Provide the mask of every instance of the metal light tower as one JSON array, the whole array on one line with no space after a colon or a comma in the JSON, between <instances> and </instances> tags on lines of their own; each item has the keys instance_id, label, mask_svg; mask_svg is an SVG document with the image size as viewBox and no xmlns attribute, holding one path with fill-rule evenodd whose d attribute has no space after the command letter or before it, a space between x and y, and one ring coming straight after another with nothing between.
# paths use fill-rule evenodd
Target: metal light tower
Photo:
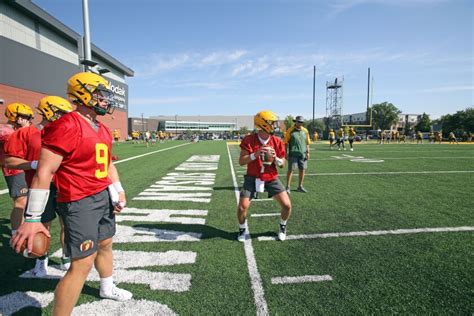
<instances>
[{"instance_id":1,"label":"metal light tower","mask_svg":"<svg viewBox=\"0 0 474 316\"><path fill-rule=\"evenodd\" d=\"M326 82L326 110L327 124L329 128L339 128L344 124L343 119L343 79L336 78L334 82Z\"/></svg>"}]
</instances>

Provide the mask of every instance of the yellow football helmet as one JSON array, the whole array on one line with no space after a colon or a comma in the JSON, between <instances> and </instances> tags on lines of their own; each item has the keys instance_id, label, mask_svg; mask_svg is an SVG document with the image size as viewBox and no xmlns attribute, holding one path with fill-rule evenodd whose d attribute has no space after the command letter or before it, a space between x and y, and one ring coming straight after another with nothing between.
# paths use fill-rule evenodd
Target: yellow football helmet
<instances>
[{"instance_id":1,"label":"yellow football helmet","mask_svg":"<svg viewBox=\"0 0 474 316\"><path fill-rule=\"evenodd\" d=\"M19 115L30 120L34 118L34 115L32 110L28 105L21 103L18 102L14 103L8 104L5 110L5 115L8 119L10 121L16 123Z\"/></svg>"},{"instance_id":2,"label":"yellow football helmet","mask_svg":"<svg viewBox=\"0 0 474 316\"><path fill-rule=\"evenodd\" d=\"M65 99L61 97L57 96L47 96L42 98L39 103L37 108L39 113L47 120L51 122L59 118L61 114L72 112L73 108L69 102Z\"/></svg>"},{"instance_id":3,"label":"yellow football helmet","mask_svg":"<svg viewBox=\"0 0 474 316\"><path fill-rule=\"evenodd\" d=\"M254 118L254 123L255 127L257 130L261 130L269 134L273 134L278 127L278 117L273 112L268 110L264 110L257 113Z\"/></svg>"},{"instance_id":4,"label":"yellow football helmet","mask_svg":"<svg viewBox=\"0 0 474 316\"><path fill-rule=\"evenodd\" d=\"M113 111L113 93L110 89L109 84L106 79L94 73L86 72L82 72L76 74L69 78L67 86L67 95L75 102L94 109L95 112L99 115L111 114ZM108 103L106 108L99 105L99 101Z\"/></svg>"}]
</instances>

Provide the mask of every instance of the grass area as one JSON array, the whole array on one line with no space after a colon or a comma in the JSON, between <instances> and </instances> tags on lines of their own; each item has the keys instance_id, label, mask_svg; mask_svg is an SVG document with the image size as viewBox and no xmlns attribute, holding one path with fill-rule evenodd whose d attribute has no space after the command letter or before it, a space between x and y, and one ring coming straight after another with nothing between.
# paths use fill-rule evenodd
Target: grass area
<instances>
[{"instance_id":1,"label":"grass area","mask_svg":"<svg viewBox=\"0 0 474 316\"><path fill-rule=\"evenodd\" d=\"M469 314L473 313L474 255L473 231L288 240L284 242L260 241L257 237L276 236L279 216L249 217L252 245L269 313L273 315L284 314ZM129 269L191 275L191 287L185 291L153 290L146 284L121 283L120 286L132 291L135 299L160 302L179 314L225 314L256 315L256 306L243 244L236 241L237 222L235 213L236 201L230 167L232 163L241 186L243 170L237 163L239 146L229 145L232 162L229 161L227 145L224 141L207 141L194 144L175 141L148 147L143 144L121 144L113 149L119 158L117 166L128 198L128 207L161 210L207 210L205 225L164 222L126 221L121 226L203 234L199 242L139 242L114 244L114 249L125 251L162 252L173 250L196 253L196 261L191 264L156 266ZM330 150L324 141L311 146L311 155L304 184L310 193L292 192L293 215L288 223L288 235L422 228L474 226L472 190L474 183L474 146L395 144L383 145L357 144L354 152ZM210 203L182 201L140 201L132 199L170 173L183 172L174 169L194 155L220 155L218 170L204 172L216 174ZM1 235L0 262L3 267L0 273L0 296L18 291L53 292L57 280L25 279L17 277L34 266L34 262L14 254L8 245L10 200L8 194L0 195L0 229ZM333 281L287 284L272 284L272 277L330 275ZM279 206L273 201L258 201L251 204L250 214L279 213ZM91 281L86 283L78 305L98 301L98 282ZM52 252L59 250L58 225L56 221L53 227ZM18 314L29 315L41 312L38 308L26 307ZM122 160L162 149L166 150L128 161ZM371 163L356 161L350 159L378 159L384 162ZM362 173L353 175L331 176L323 173ZM53 309L51 303L42 312L49 315ZM463 171L459 173L428 173L432 171ZM281 181L286 182L286 168L281 171ZM296 188L297 178L295 173L291 187ZM385 172L420 172L428 172L391 174ZM51 258L52 265L59 259Z\"/></svg>"}]
</instances>

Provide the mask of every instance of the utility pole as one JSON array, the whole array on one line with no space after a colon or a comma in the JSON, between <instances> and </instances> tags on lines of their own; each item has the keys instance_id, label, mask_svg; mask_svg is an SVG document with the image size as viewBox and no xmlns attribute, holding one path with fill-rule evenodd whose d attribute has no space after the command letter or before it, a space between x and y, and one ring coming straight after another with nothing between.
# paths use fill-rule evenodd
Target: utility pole
<instances>
[{"instance_id":1,"label":"utility pole","mask_svg":"<svg viewBox=\"0 0 474 316\"><path fill-rule=\"evenodd\" d=\"M313 110L312 121L313 127L315 130L315 82L316 68L314 64L313 73Z\"/></svg>"}]
</instances>

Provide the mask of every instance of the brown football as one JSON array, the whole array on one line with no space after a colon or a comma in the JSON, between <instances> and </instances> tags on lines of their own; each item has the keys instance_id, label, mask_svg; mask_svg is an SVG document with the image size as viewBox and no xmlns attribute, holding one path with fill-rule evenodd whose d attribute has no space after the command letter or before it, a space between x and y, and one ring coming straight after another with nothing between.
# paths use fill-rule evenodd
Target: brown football
<instances>
[{"instance_id":1,"label":"brown football","mask_svg":"<svg viewBox=\"0 0 474 316\"><path fill-rule=\"evenodd\" d=\"M50 244L50 239L47 235L42 232L38 232L34 237L33 243L33 247L32 251L28 254L27 245L27 240L25 240L20 249L20 253L25 257L30 258L36 258L44 256L47 252L49 248Z\"/></svg>"},{"instance_id":2,"label":"brown football","mask_svg":"<svg viewBox=\"0 0 474 316\"><path fill-rule=\"evenodd\" d=\"M262 150L262 159L264 164L267 165L271 165L273 162L275 157L274 157L270 151L270 148L272 147L263 147Z\"/></svg>"}]
</instances>

